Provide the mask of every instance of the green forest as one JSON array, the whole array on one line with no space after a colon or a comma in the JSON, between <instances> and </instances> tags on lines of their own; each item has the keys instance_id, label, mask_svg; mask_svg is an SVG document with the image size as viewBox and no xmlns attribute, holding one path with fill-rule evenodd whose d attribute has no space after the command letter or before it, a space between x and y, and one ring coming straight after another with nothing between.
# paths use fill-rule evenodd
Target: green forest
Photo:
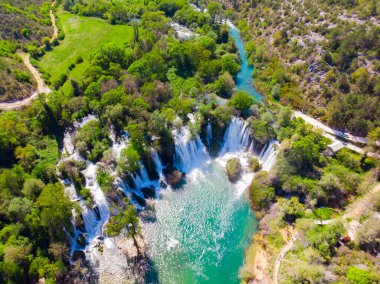
<instances>
[{"instance_id":1,"label":"green forest","mask_svg":"<svg viewBox=\"0 0 380 284\"><path fill-rule=\"evenodd\" d=\"M242 165L240 157L230 158L226 164L227 179L234 185L245 174L251 174L246 197L257 221L257 230L245 254L245 260L233 283L251 283L262 273L271 280L274 264L283 247L289 242L281 232L285 230L294 232L294 244L279 269L278 283L378 283L380 279L380 221L379 161L380 149L380 30L379 26L380 5L375 1L350 1L304 0L300 6L297 1L115 0L57 0L53 3L36 0L0 1L0 182L0 283L102 283L84 255L91 244L89 234L83 232L88 222L82 212L93 211L99 223L104 214L89 179L89 166L96 165L95 180L106 200L108 220L97 228L99 240L123 237L131 240L137 256L125 258L134 275L126 283L155 283L135 276L149 274L142 266L151 261L142 246L144 209L151 205L145 200L157 196L149 186L142 186L143 195L124 193L119 187L120 179L134 192L133 184L144 166L147 178L175 188L185 184L187 172L179 168L177 132L187 129L191 139L205 144L211 158L217 158L233 118L245 121L254 150L245 156L248 166ZM230 33L232 23L240 30L249 64L253 66L254 87L263 97L261 101L238 89L237 77L243 65L236 40ZM359 143L333 136L292 115L295 108L340 131L367 138L367 143ZM37 68L50 93L39 92L35 99L22 108L2 109L1 103L13 103L27 98L38 89L37 79L21 58L22 53L28 54L31 64ZM275 140L276 164L266 171L258 154ZM266 250L268 263L258 273L256 255L258 248ZM115 147L127 136L126 145L115 156ZM104 241L94 250L101 255L108 249ZM331 153L331 146L338 139L343 148ZM158 155L163 166L161 178L154 153ZM73 152L66 149L68 133L72 143ZM74 187L73 193L68 192L68 183ZM349 236L353 229L355 238Z\"/></svg>"}]
</instances>

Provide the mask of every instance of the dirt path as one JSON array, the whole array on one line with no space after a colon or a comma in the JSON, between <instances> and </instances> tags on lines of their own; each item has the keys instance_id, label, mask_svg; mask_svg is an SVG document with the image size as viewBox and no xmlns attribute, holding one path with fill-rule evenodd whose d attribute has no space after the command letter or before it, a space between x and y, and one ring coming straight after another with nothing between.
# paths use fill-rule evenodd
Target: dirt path
<instances>
[{"instance_id":1,"label":"dirt path","mask_svg":"<svg viewBox=\"0 0 380 284\"><path fill-rule=\"evenodd\" d=\"M293 246L298 236L298 232L295 231L290 241L283 247L278 256L276 260L274 265L273 276L273 282L274 284L278 284L278 277L282 259L286 254Z\"/></svg>"},{"instance_id":2,"label":"dirt path","mask_svg":"<svg viewBox=\"0 0 380 284\"><path fill-rule=\"evenodd\" d=\"M52 10L48 11L50 12L50 16L52 24L53 30L53 35L51 39L51 41L52 41L58 37L58 29L56 25L56 20L54 14ZM54 6L54 3L53 4Z\"/></svg>"},{"instance_id":3,"label":"dirt path","mask_svg":"<svg viewBox=\"0 0 380 284\"><path fill-rule=\"evenodd\" d=\"M324 132L331 134L337 138L341 138L339 140L343 139L354 143L360 143L365 144L369 141L364 137L356 136L351 134L347 132L343 132L338 130L336 130L311 117L299 111L294 111L294 116L303 118L306 122L320 129Z\"/></svg>"},{"instance_id":4,"label":"dirt path","mask_svg":"<svg viewBox=\"0 0 380 284\"><path fill-rule=\"evenodd\" d=\"M25 65L29 70L30 71L37 82L37 90L29 97L25 99L19 101L8 103L0 103L0 110L10 110L20 108L29 104L35 99L37 98L40 93L49 93L51 92L50 88L46 86L40 74L36 68L30 63L30 55L27 53L23 53L25 52L18 51L17 53L22 59Z\"/></svg>"},{"instance_id":5,"label":"dirt path","mask_svg":"<svg viewBox=\"0 0 380 284\"><path fill-rule=\"evenodd\" d=\"M17 51L17 55L21 57L25 65L28 69L35 79L37 83L37 89L32 95L25 99L19 101L7 103L0 103L0 110L8 110L17 109L25 106L30 104L33 100L37 98L39 94L43 93L47 94L51 92L50 88L45 84L43 79L42 79L41 75L38 71L30 62L30 55L21 51ZM54 10L50 10L50 16L52 24L53 30L53 35L50 41L52 41L58 37L58 29L56 25L55 17L53 11ZM55 1L51 4L54 5Z\"/></svg>"},{"instance_id":6,"label":"dirt path","mask_svg":"<svg viewBox=\"0 0 380 284\"><path fill-rule=\"evenodd\" d=\"M253 266L253 271L255 276L255 280L251 282L254 283L272 283L271 279L270 278L267 274L269 264L267 255L264 249L259 245L258 244L257 249L257 250L255 254Z\"/></svg>"},{"instance_id":7,"label":"dirt path","mask_svg":"<svg viewBox=\"0 0 380 284\"><path fill-rule=\"evenodd\" d=\"M372 190L367 193L362 197L358 199L350 205L348 207L345 214L344 214L343 218L347 219L348 218L354 218L363 215L364 211L368 209L369 207L373 205L373 200L376 194L377 195L380 191L380 184L377 184Z\"/></svg>"},{"instance_id":8,"label":"dirt path","mask_svg":"<svg viewBox=\"0 0 380 284\"><path fill-rule=\"evenodd\" d=\"M305 122L312 125L318 129L322 130L322 135L328 138L333 141L338 141L342 143L346 147L351 150L360 154L364 154L365 152L363 148L352 144L353 143L367 144L368 140L364 137L356 136L349 133L336 130L309 116L299 111L294 111L294 117L298 117L303 118ZM367 152L367 156L375 158L380 160L380 155L375 153ZM351 142L345 142L349 140Z\"/></svg>"}]
</instances>

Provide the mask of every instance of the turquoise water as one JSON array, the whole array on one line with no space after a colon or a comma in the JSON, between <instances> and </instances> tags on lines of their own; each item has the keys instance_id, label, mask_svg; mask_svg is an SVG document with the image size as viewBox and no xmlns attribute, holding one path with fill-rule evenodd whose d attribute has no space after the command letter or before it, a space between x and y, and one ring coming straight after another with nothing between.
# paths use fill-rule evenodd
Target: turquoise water
<instances>
[{"instance_id":1,"label":"turquoise water","mask_svg":"<svg viewBox=\"0 0 380 284\"><path fill-rule=\"evenodd\" d=\"M239 283L238 273L244 259L244 252L250 241L250 236L254 233L256 226L256 221L250 209L246 195L238 196L237 190L231 186L226 177L224 169L217 161L213 161L201 170L196 170L188 175L186 184L179 190L164 192L155 207L156 215L156 222L144 224L144 235L150 247L149 254L153 261L154 267L158 275L159 283L169 284L222 283ZM148 283L155 283L151 279Z\"/></svg>"},{"instance_id":2,"label":"turquoise water","mask_svg":"<svg viewBox=\"0 0 380 284\"><path fill-rule=\"evenodd\" d=\"M248 60L244 46L244 44L241 38L240 31L235 27L230 27L230 35L234 38L239 52L239 56L241 61L241 69L235 78L236 86L238 90L242 90L248 93L255 98L256 101L261 101L262 95L257 92L253 86L253 81L252 74L254 70L253 66L248 64Z\"/></svg>"},{"instance_id":3,"label":"turquoise water","mask_svg":"<svg viewBox=\"0 0 380 284\"><path fill-rule=\"evenodd\" d=\"M250 208L247 196L237 194L243 190L237 190L227 179L223 166L216 160L206 164L204 169L194 171L187 176L185 185L177 191L166 190L155 204L155 222L144 224L144 235L149 247L148 253L152 260L153 267L156 274L147 283L176 284L229 284L239 283L238 272L244 261L244 253L250 242L250 238L256 229L256 221ZM240 71L235 79L237 89L246 91L258 101L263 97L253 88L253 79L251 75L253 71L253 67L249 65L238 28L231 28L230 31L236 42L242 63ZM249 184L240 186L246 188Z\"/></svg>"}]
</instances>

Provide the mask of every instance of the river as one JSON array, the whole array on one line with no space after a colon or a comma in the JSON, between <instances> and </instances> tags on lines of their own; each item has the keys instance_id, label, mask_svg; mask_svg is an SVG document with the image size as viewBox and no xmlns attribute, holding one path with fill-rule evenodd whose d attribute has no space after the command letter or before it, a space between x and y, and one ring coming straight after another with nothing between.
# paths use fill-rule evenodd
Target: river
<instances>
[{"instance_id":1,"label":"river","mask_svg":"<svg viewBox=\"0 0 380 284\"><path fill-rule=\"evenodd\" d=\"M202 145L188 141L184 137L176 146L176 150L181 147L181 153L177 153L177 158L182 159L183 170L188 171L185 183L179 189L171 190L162 190L159 198L155 203L155 221L143 223L143 232L149 248L148 254L152 260L154 270L156 273L154 278L148 279L148 283L178 284L225 283L239 283L239 268L243 265L245 248L249 245L251 236L255 232L257 223L251 210L245 192L254 174L249 173L244 174L242 180L236 184L231 184L228 180L225 173L225 164L228 158L236 156L244 163L249 147L249 131L245 131L242 120L235 119L227 131L222 151L218 158L210 158ZM240 53L241 69L236 78L236 88L247 92L259 101L261 97L252 86L253 80L251 76L253 69L248 62L239 30L230 24L231 35L235 40ZM266 152L261 155L263 163L267 161L266 168L270 168L273 162L274 150L269 146Z\"/></svg>"},{"instance_id":2,"label":"river","mask_svg":"<svg viewBox=\"0 0 380 284\"><path fill-rule=\"evenodd\" d=\"M256 90L253 86L253 81L252 74L254 70L253 66L248 64L248 60L245 49L243 41L242 41L240 32L238 28L237 28L228 21L228 25L230 29L230 34L235 40L236 45L238 49L241 62L241 68L235 79L237 89L242 90L254 97L256 101L260 101L262 97Z\"/></svg>"}]
</instances>

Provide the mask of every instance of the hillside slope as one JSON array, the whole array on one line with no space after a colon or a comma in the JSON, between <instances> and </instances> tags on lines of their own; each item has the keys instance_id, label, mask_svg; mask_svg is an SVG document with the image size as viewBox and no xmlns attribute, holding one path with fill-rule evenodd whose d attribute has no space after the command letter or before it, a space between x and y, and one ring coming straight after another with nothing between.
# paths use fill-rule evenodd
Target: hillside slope
<instances>
[{"instance_id":1,"label":"hillside slope","mask_svg":"<svg viewBox=\"0 0 380 284\"><path fill-rule=\"evenodd\" d=\"M251 61L255 66L255 86L271 100L276 100L284 104L290 104L297 108L320 118L335 127L348 130L357 134L365 135L380 124L379 102L380 88L380 4L375 1L328 1L324 0L276 1L257 0L251 4L239 3L239 26L247 42L247 51Z\"/></svg>"}]
</instances>

